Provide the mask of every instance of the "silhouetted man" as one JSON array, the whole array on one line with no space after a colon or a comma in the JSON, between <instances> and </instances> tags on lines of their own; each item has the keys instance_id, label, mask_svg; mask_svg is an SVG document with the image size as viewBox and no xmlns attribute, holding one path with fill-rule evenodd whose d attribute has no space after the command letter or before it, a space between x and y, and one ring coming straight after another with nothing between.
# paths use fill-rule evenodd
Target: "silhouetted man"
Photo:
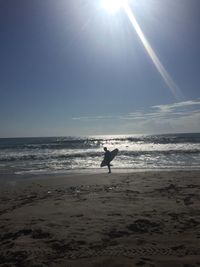
<instances>
[{"instance_id":1,"label":"silhouetted man","mask_svg":"<svg viewBox=\"0 0 200 267\"><path fill-rule=\"evenodd\" d=\"M109 172L110 174L111 172L110 164L111 158L111 152L106 148L108 147L104 147L105 154L104 155L104 160L108 168Z\"/></svg>"}]
</instances>

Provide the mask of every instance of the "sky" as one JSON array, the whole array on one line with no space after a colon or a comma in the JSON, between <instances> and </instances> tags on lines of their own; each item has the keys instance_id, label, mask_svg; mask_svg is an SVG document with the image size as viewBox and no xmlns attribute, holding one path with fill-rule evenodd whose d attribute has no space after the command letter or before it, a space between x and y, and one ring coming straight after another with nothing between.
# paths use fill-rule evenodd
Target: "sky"
<instances>
[{"instance_id":1,"label":"sky","mask_svg":"<svg viewBox=\"0 0 200 267\"><path fill-rule=\"evenodd\" d=\"M200 33L199 29L200 21L200 0L129 0L127 4L132 15L132 21L126 9L122 8L115 12L109 12L103 4L103 0L0 0L0 137L58 136L107 134L140 134L194 132L200 132ZM135 20L141 31L136 30Z\"/></svg>"}]
</instances>

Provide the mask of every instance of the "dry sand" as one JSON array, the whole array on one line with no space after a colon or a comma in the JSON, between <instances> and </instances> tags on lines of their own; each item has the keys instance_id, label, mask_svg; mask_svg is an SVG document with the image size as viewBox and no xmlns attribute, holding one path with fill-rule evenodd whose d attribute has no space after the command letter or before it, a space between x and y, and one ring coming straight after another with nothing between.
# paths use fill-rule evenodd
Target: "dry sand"
<instances>
[{"instance_id":1,"label":"dry sand","mask_svg":"<svg viewBox=\"0 0 200 267\"><path fill-rule=\"evenodd\" d=\"M52 266L110 267L114 266L175 267L189 267L200 266L200 171L181 171L159 172L152 172L117 174L110 174L71 175L52 177L43 177L10 183L1 187L0 200L0 266L41 267Z\"/></svg>"}]
</instances>

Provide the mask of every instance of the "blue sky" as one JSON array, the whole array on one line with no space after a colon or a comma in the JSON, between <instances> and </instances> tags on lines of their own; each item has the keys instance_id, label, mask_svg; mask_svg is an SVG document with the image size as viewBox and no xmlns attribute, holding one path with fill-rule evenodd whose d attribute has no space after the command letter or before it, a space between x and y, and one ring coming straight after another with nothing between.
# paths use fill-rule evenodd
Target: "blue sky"
<instances>
[{"instance_id":1,"label":"blue sky","mask_svg":"<svg viewBox=\"0 0 200 267\"><path fill-rule=\"evenodd\" d=\"M112 15L103 8L101 0L33 0L0 0L0 137L29 136L39 136L103 134L165 133L172 132L200 132L200 33L199 29L200 21L200 0L130 0L129 5L146 38L175 85L180 91L182 96L178 97L174 95L156 68L124 10L120 10Z\"/></svg>"}]
</instances>

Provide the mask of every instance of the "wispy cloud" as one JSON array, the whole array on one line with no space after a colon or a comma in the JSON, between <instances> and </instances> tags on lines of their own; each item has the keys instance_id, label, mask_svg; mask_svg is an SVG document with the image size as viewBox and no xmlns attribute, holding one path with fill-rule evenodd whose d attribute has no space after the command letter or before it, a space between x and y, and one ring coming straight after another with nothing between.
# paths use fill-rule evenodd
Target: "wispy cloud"
<instances>
[{"instance_id":1,"label":"wispy cloud","mask_svg":"<svg viewBox=\"0 0 200 267\"><path fill-rule=\"evenodd\" d=\"M103 120L117 118L114 116L81 116L79 117L73 117L72 120L80 120L78 121L82 120L84 121L95 120Z\"/></svg>"},{"instance_id":2,"label":"wispy cloud","mask_svg":"<svg viewBox=\"0 0 200 267\"><path fill-rule=\"evenodd\" d=\"M192 100L174 103L173 104L155 105L151 107L150 107L148 111L138 111L132 112L127 114L114 116L115 115L97 116L85 116L75 117L71 119L73 120L81 120L85 121L92 120L110 120L114 119L123 120L141 120L163 118L182 117L198 113L200 112L200 101L199 99L197 100Z\"/></svg>"},{"instance_id":3,"label":"wispy cloud","mask_svg":"<svg viewBox=\"0 0 200 267\"><path fill-rule=\"evenodd\" d=\"M169 113L173 111L181 108L185 108L199 106L200 108L200 101L199 99L197 100L191 100L180 102L175 103L166 105L158 105L152 106L152 108L160 111L160 112Z\"/></svg>"},{"instance_id":4,"label":"wispy cloud","mask_svg":"<svg viewBox=\"0 0 200 267\"><path fill-rule=\"evenodd\" d=\"M123 119L146 119L163 118L180 117L188 115L191 115L200 112L200 100L188 100L190 101L179 102L171 104L159 105L157 105L150 107L148 111L144 112L136 112L130 113L127 115L120 117Z\"/></svg>"},{"instance_id":5,"label":"wispy cloud","mask_svg":"<svg viewBox=\"0 0 200 267\"><path fill-rule=\"evenodd\" d=\"M72 119L75 120L91 122L95 122L103 125L104 129L106 128L106 124L109 128L112 124L113 129L117 128L118 129L120 128L128 132L142 132L146 133L155 131L158 132L167 132L171 131L175 132L200 131L200 99L195 100L191 100L173 103L172 104L156 105L152 106L147 110L137 110L128 114L104 116L94 116L76 117Z\"/></svg>"}]
</instances>

